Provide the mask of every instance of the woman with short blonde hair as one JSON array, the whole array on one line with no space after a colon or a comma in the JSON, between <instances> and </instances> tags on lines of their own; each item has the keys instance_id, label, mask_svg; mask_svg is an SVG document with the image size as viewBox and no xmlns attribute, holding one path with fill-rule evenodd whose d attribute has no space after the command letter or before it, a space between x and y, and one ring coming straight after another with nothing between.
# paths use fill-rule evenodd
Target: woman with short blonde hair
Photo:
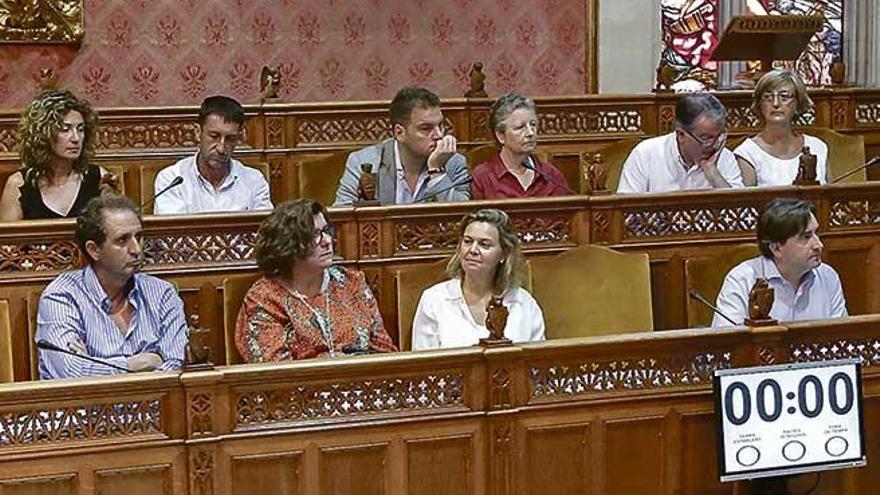
<instances>
[{"instance_id":1,"label":"woman with short blonde hair","mask_svg":"<svg viewBox=\"0 0 880 495\"><path fill-rule=\"evenodd\" d=\"M785 68L768 72L757 83L753 93L752 111L760 121L762 128L758 134L743 141L734 151L745 185L762 187L791 185L797 176L800 160L804 147L817 157L817 180L822 184L829 182L827 163L828 147L821 139L803 133L793 128L794 122L813 109L813 103L800 77L795 73Z\"/></svg>"}]
</instances>

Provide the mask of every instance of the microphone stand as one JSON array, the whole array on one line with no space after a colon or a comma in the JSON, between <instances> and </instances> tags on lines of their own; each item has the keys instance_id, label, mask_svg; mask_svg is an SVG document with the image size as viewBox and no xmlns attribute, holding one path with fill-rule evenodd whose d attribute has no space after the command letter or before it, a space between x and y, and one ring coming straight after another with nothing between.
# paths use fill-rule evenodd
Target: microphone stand
<instances>
[{"instance_id":1,"label":"microphone stand","mask_svg":"<svg viewBox=\"0 0 880 495\"><path fill-rule=\"evenodd\" d=\"M36 343L38 348L43 350L57 352L77 357L81 359L112 368L128 373L128 369L95 357L83 354L80 354L63 348L44 340L40 340Z\"/></svg>"},{"instance_id":2,"label":"microphone stand","mask_svg":"<svg viewBox=\"0 0 880 495\"><path fill-rule=\"evenodd\" d=\"M835 178L830 184L835 184L852 175L860 171L868 168L879 162L880 162L880 154L871 159L863 165L856 168L847 172L839 177Z\"/></svg>"},{"instance_id":3,"label":"microphone stand","mask_svg":"<svg viewBox=\"0 0 880 495\"><path fill-rule=\"evenodd\" d=\"M708 301L694 289L690 289L688 293L689 293L689 297L700 302L709 308L714 312L735 326L739 326L743 324L734 322L731 318L726 315Z\"/></svg>"}]
</instances>

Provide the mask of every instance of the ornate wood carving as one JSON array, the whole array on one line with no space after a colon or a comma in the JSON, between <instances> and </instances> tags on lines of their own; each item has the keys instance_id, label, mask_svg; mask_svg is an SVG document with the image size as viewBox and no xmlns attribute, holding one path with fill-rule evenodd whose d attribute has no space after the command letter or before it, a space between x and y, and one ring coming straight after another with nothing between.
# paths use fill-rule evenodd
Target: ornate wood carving
<instances>
[{"instance_id":1,"label":"ornate wood carving","mask_svg":"<svg viewBox=\"0 0 880 495\"><path fill-rule=\"evenodd\" d=\"M20 140L18 130L14 125L9 125L2 128L0 128L0 152L15 152L19 151L18 144Z\"/></svg>"},{"instance_id":2,"label":"ornate wood carving","mask_svg":"<svg viewBox=\"0 0 880 495\"><path fill-rule=\"evenodd\" d=\"M209 393L196 393L190 400L190 431L193 436L208 435L213 432L212 407L212 402L213 396Z\"/></svg>"},{"instance_id":3,"label":"ornate wood carving","mask_svg":"<svg viewBox=\"0 0 880 495\"><path fill-rule=\"evenodd\" d=\"M285 124L284 118L279 116L275 116L266 118L266 134L267 146L270 148L281 148L285 146L284 131L285 127L284 122Z\"/></svg>"},{"instance_id":4,"label":"ornate wood carving","mask_svg":"<svg viewBox=\"0 0 880 495\"><path fill-rule=\"evenodd\" d=\"M127 123L103 123L98 130L97 148L110 150L121 149L162 149L191 148L197 146L199 141L198 127L195 121L190 122L155 122L145 123L141 122Z\"/></svg>"},{"instance_id":5,"label":"ornate wood carving","mask_svg":"<svg viewBox=\"0 0 880 495\"><path fill-rule=\"evenodd\" d=\"M379 232L380 232L378 223L372 222L360 224L360 256L363 258L375 258L379 256Z\"/></svg>"},{"instance_id":6,"label":"ornate wood carving","mask_svg":"<svg viewBox=\"0 0 880 495\"><path fill-rule=\"evenodd\" d=\"M658 112L658 129L659 133L667 133L672 131L674 127L675 115L675 109L674 105L661 105ZM730 116L728 116L728 124L730 120Z\"/></svg>"},{"instance_id":7,"label":"ornate wood carving","mask_svg":"<svg viewBox=\"0 0 880 495\"><path fill-rule=\"evenodd\" d=\"M610 233L610 212L603 210L594 210L592 214L591 231L591 242L596 243L605 243L610 242L611 238Z\"/></svg>"},{"instance_id":8,"label":"ornate wood carving","mask_svg":"<svg viewBox=\"0 0 880 495\"><path fill-rule=\"evenodd\" d=\"M180 234L145 238L143 248L146 265L165 265L185 263L207 263L221 261L244 261L252 258L256 237L256 232L218 232L211 234Z\"/></svg>"},{"instance_id":9,"label":"ornate wood carving","mask_svg":"<svg viewBox=\"0 0 880 495\"><path fill-rule=\"evenodd\" d=\"M572 240L571 216L553 216L539 216L515 217L511 220L516 229L518 237L523 244L528 245L537 245L558 244L567 242Z\"/></svg>"},{"instance_id":10,"label":"ornate wood carving","mask_svg":"<svg viewBox=\"0 0 880 495\"><path fill-rule=\"evenodd\" d=\"M492 375L490 387L490 403L492 409L506 409L513 406L512 396L511 373L509 369L505 368L498 368L492 371Z\"/></svg>"},{"instance_id":11,"label":"ornate wood carving","mask_svg":"<svg viewBox=\"0 0 880 495\"><path fill-rule=\"evenodd\" d=\"M855 121L860 124L875 124L880 123L880 102L858 102L855 107Z\"/></svg>"},{"instance_id":12,"label":"ornate wood carving","mask_svg":"<svg viewBox=\"0 0 880 495\"><path fill-rule=\"evenodd\" d=\"M395 226L395 242L396 250L401 252L426 251L451 251L457 244L457 238L458 220L446 219L448 220L422 220L402 221Z\"/></svg>"},{"instance_id":13,"label":"ornate wood carving","mask_svg":"<svg viewBox=\"0 0 880 495\"><path fill-rule=\"evenodd\" d=\"M761 347L758 352L759 362L763 365L771 365L777 363L777 357L776 352L773 348L769 347Z\"/></svg>"},{"instance_id":14,"label":"ornate wood carving","mask_svg":"<svg viewBox=\"0 0 880 495\"><path fill-rule=\"evenodd\" d=\"M491 474L490 493L494 494L503 495L514 493L513 489L512 456L512 444L514 432L514 427L512 421L508 420L499 420L492 423L491 466Z\"/></svg>"},{"instance_id":15,"label":"ornate wood carving","mask_svg":"<svg viewBox=\"0 0 880 495\"><path fill-rule=\"evenodd\" d=\"M608 361L597 361L577 362L570 364L542 364L531 368L531 390L530 395L532 399L550 399L589 395L612 391L639 390L712 384L713 371L731 367L731 350L700 352L696 354L669 355L652 357L648 356L635 356L629 359L624 358Z\"/></svg>"},{"instance_id":16,"label":"ornate wood carving","mask_svg":"<svg viewBox=\"0 0 880 495\"><path fill-rule=\"evenodd\" d=\"M0 272L61 271L76 268L79 264L80 250L75 241L57 241L44 243L27 242L19 244L0 244Z\"/></svg>"},{"instance_id":17,"label":"ornate wood carving","mask_svg":"<svg viewBox=\"0 0 880 495\"><path fill-rule=\"evenodd\" d=\"M492 131L489 128L489 120L490 116L489 111L481 110L471 112L471 128L470 130L472 139L476 139L488 141L493 141Z\"/></svg>"},{"instance_id":18,"label":"ornate wood carving","mask_svg":"<svg viewBox=\"0 0 880 495\"><path fill-rule=\"evenodd\" d=\"M639 238L657 238L673 236L698 236L707 234L730 233L739 233L752 231L756 227L758 216L757 206L742 206L714 207L706 206L704 207L685 207L663 210L656 209L641 211L626 211L624 215L625 229L624 238L628 239Z\"/></svg>"},{"instance_id":19,"label":"ornate wood carving","mask_svg":"<svg viewBox=\"0 0 880 495\"><path fill-rule=\"evenodd\" d=\"M370 143L380 141L389 137L391 126L388 118L371 116L357 117L315 118L310 116L299 121L297 130L299 138L299 144L315 144L341 142L355 142Z\"/></svg>"},{"instance_id":20,"label":"ornate wood carving","mask_svg":"<svg viewBox=\"0 0 880 495\"><path fill-rule=\"evenodd\" d=\"M112 402L97 404L62 406L47 406L6 410L0 416L0 447L55 443L126 437L162 433L161 405L159 400L143 400L128 402Z\"/></svg>"},{"instance_id":21,"label":"ornate wood carving","mask_svg":"<svg viewBox=\"0 0 880 495\"><path fill-rule=\"evenodd\" d=\"M851 227L872 225L876 225L880 224L880 204L869 201L860 201L832 200L830 207L830 213L829 226L833 228L838 227Z\"/></svg>"},{"instance_id":22,"label":"ornate wood carving","mask_svg":"<svg viewBox=\"0 0 880 495\"><path fill-rule=\"evenodd\" d=\"M17 489L23 488L28 491L39 486L47 489L46 493L75 493L75 484L77 480L77 474L72 473L68 474L64 474L8 479L0 480L0 488L5 488L7 492L17 493Z\"/></svg>"},{"instance_id":23,"label":"ornate wood carving","mask_svg":"<svg viewBox=\"0 0 880 495\"><path fill-rule=\"evenodd\" d=\"M195 495L213 495L213 482L214 454L212 450L195 448L190 452L190 480L191 492Z\"/></svg>"},{"instance_id":24,"label":"ornate wood carving","mask_svg":"<svg viewBox=\"0 0 880 495\"><path fill-rule=\"evenodd\" d=\"M587 133L619 133L630 132L635 133L643 131L643 118L640 110L603 110L561 111L541 112L538 116L540 133L545 136L562 135L571 135Z\"/></svg>"},{"instance_id":25,"label":"ornate wood carving","mask_svg":"<svg viewBox=\"0 0 880 495\"><path fill-rule=\"evenodd\" d=\"M843 127L847 124L848 110L848 101L844 100L833 100L832 105L832 125L835 127Z\"/></svg>"},{"instance_id":26,"label":"ornate wood carving","mask_svg":"<svg viewBox=\"0 0 880 495\"><path fill-rule=\"evenodd\" d=\"M862 358L864 367L877 366L880 362L880 339L860 338L843 338L814 342L804 342L792 343L789 347L792 362L807 362L839 359Z\"/></svg>"},{"instance_id":27,"label":"ornate wood carving","mask_svg":"<svg viewBox=\"0 0 880 495\"><path fill-rule=\"evenodd\" d=\"M293 386L285 385L274 388L249 389L239 390L236 394L236 427L241 428L272 423L286 423L318 419L356 417L406 410L434 409L461 405L465 390L462 370L452 371L424 376L392 378L387 379L310 385L306 384Z\"/></svg>"}]
</instances>

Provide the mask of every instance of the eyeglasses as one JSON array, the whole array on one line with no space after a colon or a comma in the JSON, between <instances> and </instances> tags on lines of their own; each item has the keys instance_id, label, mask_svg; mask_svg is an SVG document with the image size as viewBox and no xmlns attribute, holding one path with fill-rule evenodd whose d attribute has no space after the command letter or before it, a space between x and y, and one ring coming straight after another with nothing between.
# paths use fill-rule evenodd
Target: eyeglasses
<instances>
[{"instance_id":1,"label":"eyeglasses","mask_svg":"<svg viewBox=\"0 0 880 495\"><path fill-rule=\"evenodd\" d=\"M327 224L322 228L316 230L314 236L313 241L315 245L320 244L326 234L331 240L335 239L336 233L335 227L331 224Z\"/></svg>"},{"instance_id":2,"label":"eyeglasses","mask_svg":"<svg viewBox=\"0 0 880 495\"><path fill-rule=\"evenodd\" d=\"M766 92L761 95L761 100L764 102L770 103L774 102L777 98L782 103L787 103L793 100L795 96L793 92L787 91L783 91L779 92Z\"/></svg>"},{"instance_id":3,"label":"eyeglasses","mask_svg":"<svg viewBox=\"0 0 880 495\"><path fill-rule=\"evenodd\" d=\"M526 122L519 125L507 128L507 130L517 134L525 134L530 131L537 133L538 129L538 124L534 121Z\"/></svg>"},{"instance_id":4,"label":"eyeglasses","mask_svg":"<svg viewBox=\"0 0 880 495\"><path fill-rule=\"evenodd\" d=\"M715 147L725 139L727 135L726 131L721 132L720 134L713 138L703 139L697 136L684 127L682 125L681 130L693 139L699 144L703 147Z\"/></svg>"}]
</instances>

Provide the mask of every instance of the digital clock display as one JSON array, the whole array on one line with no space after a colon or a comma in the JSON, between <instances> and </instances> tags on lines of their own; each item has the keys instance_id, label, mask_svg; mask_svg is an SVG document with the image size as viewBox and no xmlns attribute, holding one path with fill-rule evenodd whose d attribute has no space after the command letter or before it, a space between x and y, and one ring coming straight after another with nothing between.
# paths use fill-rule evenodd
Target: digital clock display
<instances>
[{"instance_id":1,"label":"digital clock display","mask_svg":"<svg viewBox=\"0 0 880 495\"><path fill-rule=\"evenodd\" d=\"M862 429L860 366L858 359L725 370L716 371L715 387L719 434L719 461L722 481L770 476L860 465L865 463Z\"/></svg>"}]
</instances>

